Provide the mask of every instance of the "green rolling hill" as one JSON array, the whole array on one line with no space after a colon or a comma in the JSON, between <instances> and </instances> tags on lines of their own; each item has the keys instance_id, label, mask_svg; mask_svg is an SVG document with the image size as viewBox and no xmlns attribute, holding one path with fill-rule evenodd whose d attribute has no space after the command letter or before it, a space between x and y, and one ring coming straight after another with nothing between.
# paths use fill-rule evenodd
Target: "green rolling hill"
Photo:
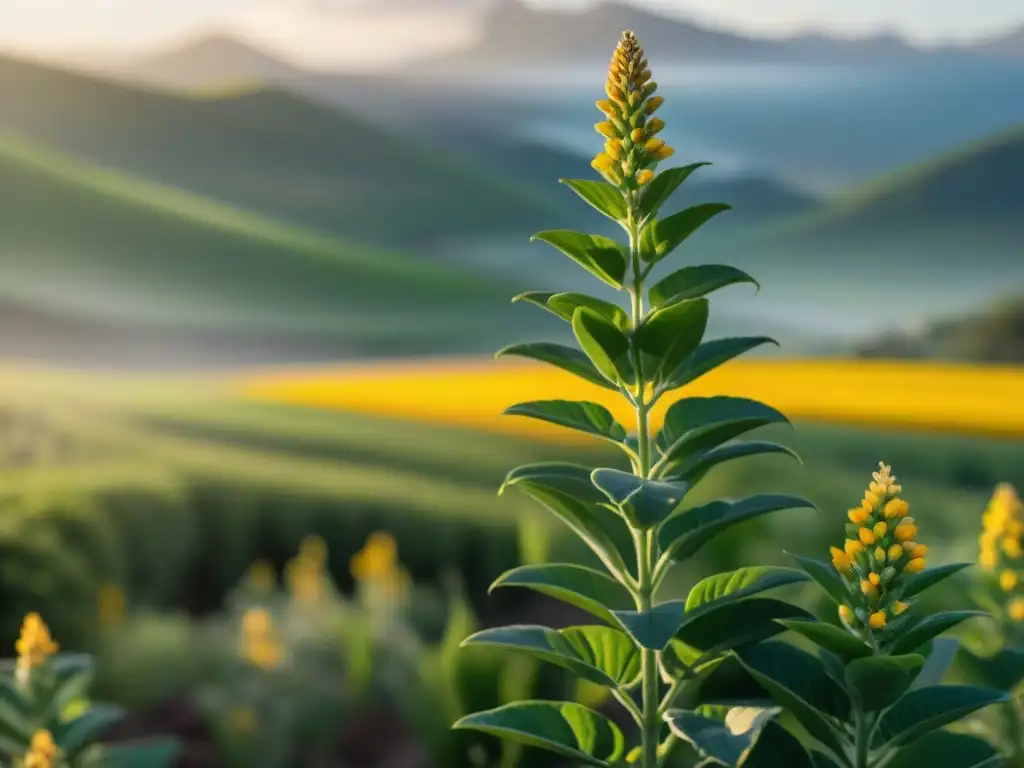
<instances>
[{"instance_id":1,"label":"green rolling hill","mask_svg":"<svg viewBox=\"0 0 1024 768\"><path fill-rule=\"evenodd\" d=\"M157 93L8 58L0 58L0 130L28 136L88 161L319 230L345 235L357 241L403 247L426 246L455 237L503 234L524 236L558 222L565 198L489 170L402 130L400 125L379 126L280 89L255 87L199 97Z\"/></svg>"}]
</instances>

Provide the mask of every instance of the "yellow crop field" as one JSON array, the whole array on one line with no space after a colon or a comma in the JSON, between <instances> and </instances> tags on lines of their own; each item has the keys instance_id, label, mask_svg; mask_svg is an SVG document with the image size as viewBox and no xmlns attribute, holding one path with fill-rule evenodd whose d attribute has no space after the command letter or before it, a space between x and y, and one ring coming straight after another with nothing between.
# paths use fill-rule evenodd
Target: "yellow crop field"
<instances>
[{"instance_id":1,"label":"yellow crop field","mask_svg":"<svg viewBox=\"0 0 1024 768\"><path fill-rule=\"evenodd\" d=\"M761 359L728 363L662 401L652 416L657 424L673 397L723 395L756 398L777 408L795 420L1013 437L1024 436L1024 368L857 360L795 360ZM517 402L548 399L588 400L602 404L626 425L632 414L621 396L539 363L458 359L418 363L408 361L314 369L255 372L234 382L246 398L390 416L490 430L573 440L583 436L520 417L500 416L501 410Z\"/></svg>"}]
</instances>

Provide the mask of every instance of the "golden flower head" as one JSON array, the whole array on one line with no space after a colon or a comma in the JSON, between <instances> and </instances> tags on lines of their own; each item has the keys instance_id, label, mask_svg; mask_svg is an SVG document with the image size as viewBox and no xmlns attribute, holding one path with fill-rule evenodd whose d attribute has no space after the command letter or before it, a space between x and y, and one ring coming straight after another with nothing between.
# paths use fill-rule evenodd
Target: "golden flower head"
<instances>
[{"instance_id":1,"label":"golden flower head","mask_svg":"<svg viewBox=\"0 0 1024 768\"><path fill-rule=\"evenodd\" d=\"M49 730L36 730L31 739L29 749L22 761L23 768L52 768L59 751Z\"/></svg>"},{"instance_id":2,"label":"golden flower head","mask_svg":"<svg viewBox=\"0 0 1024 768\"><path fill-rule=\"evenodd\" d=\"M654 94L658 86L653 79L643 50L633 31L624 31L610 61L605 87L606 99L597 101L597 107L605 119L595 125L595 130L607 139L618 142L612 151L607 147L593 159L592 166L607 180L624 191L633 190L651 181L657 163L671 156L675 151L662 140L654 137L666 127L663 120L651 117L664 100Z\"/></svg>"},{"instance_id":3,"label":"golden flower head","mask_svg":"<svg viewBox=\"0 0 1024 768\"><path fill-rule=\"evenodd\" d=\"M1024 597L1016 597L1010 601L1007 607L1007 612L1010 618L1014 621L1024 621Z\"/></svg>"},{"instance_id":4,"label":"golden flower head","mask_svg":"<svg viewBox=\"0 0 1024 768\"><path fill-rule=\"evenodd\" d=\"M20 636L15 645L15 649L18 655L17 667L23 675L27 675L30 671L45 664L48 658L59 651L59 646L51 637L49 629L38 613L32 612L25 616L22 626Z\"/></svg>"},{"instance_id":5,"label":"golden flower head","mask_svg":"<svg viewBox=\"0 0 1024 768\"><path fill-rule=\"evenodd\" d=\"M397 545L394 538L390 534L378 532L370 536L362 550L353 557L350 565L353 578L357 581L369 581L381 578L385 578L395 571L398 565L397 554Z\"/></svg>"},{"instance_id":6,"label":"golden flower head","mask_svg":"<svg viewBox=\"0 0 1024 768\"><path fill-rule=\"evenodd\" d=\"M243 617L241 630L241 655L248 663L263 669L273 669L279 666L284 658L284 649L278 639L275 626L269 612L265 608L258 607L247 610Z\"/></svg>"},{"instance_id":7,"label":"golden flower head","mask_svg":"<svg viewBox=\"0 0 1024 768\"><path fill-rule=\"evenodd\" d=\"M862 634L885 630L894 619L907 611L911 604L898 600L904 576L924 570L927 547L915 541L918 531L914 520L906 516L910 505L898 495L903 491L887 465L880 463L879 470L874 473L860 505L848 510L847 539L843 549L831 547L833 565L850 588L850 604L841 607L840 614L845 624Z\"/></svg>"}]
</instances>

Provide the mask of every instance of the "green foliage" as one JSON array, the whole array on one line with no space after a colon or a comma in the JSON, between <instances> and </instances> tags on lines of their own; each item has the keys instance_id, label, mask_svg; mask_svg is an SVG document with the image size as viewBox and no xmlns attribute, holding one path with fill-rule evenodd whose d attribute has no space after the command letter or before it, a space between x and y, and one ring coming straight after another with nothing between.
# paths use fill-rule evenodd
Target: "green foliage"
<instances>
[{"instance_id":1,"label":"green foliage","mask_svg":"<svg viewBox=\"0 0 1024 768\"><path fill-rule=\"evenodd\" d=\"M702 682L735 651L784 631L778 619L811 619L807 611L759 594L810 579L802 570L748 567L699 581L685 601L656 602L655 596L675 563L689 559L714 538L736 525L780 510L815 506L799 497L766 493L738 501L693 502L689 495L712 467L753 455L795 455L791 449L768 442L736 442L737 438L762 427L788 423L784 415L764 404L740 398L684 398L671 406L657 435L650 427L649 414L662 397L769 339L759 338L704 341L709 314L707 294L733 284L755 281L744 272L720 265L685 268L646 288L651 271L727 205L711 203L659 218L660 208L699 164L653 173L653 167L672 152L655 135L664 124L653 119L646 141L638 138L661 99L644 102L654 90L631 33L625 33L616 56L640 58L622 69L621 85L614 65L607 89L612 101L597 103L609 120L596 128L611 139L593 165L608 183L565 181L586 202L622 225L629 237L625 245L605 237L564 230L545 231L534 238L553 246L597 280L629 296L629 309L581 293L561 294L533 291L513 299L540 306L570 323L580 350L548 344L521 344L500 351L540 360L618 393L633 406L636 424L620 425L604 407L588 402L527 402L510 407L508 413L540 419L612 442L627 454L632 471L557 462L533 463L510 471L502 488L518 488L550 511L595 554L604 571L572 564L529 565L503 574L491 588L515 586L540 592L589 613L607 625L557 629L529 625L489 629L470 636L466 648L496 647L570 671L589 684L604 686L641 728L640 746L627 750L625 735L606 717L579 704L528 699L466 715L454 725L548 751L593 767L632 764L652 768L664 764L680 738L710 760L738 766L778 709L751 715L740 729L745 713L737 712L726 726L692 710L702 705ZM614 100L634 77L630 99ZM773 739L789 749L788 734L780 732Z\"/></svg>"}]
</instances>

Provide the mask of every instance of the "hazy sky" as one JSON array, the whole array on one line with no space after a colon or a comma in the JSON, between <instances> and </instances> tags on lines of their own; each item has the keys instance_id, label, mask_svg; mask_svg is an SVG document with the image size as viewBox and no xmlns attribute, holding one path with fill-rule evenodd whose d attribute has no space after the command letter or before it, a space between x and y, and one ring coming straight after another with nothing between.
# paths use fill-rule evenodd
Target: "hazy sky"
<instances>
[{"instance_id":1,"label":"hazy sky","mask_svg":"<svg viewBox=\"0 0 1024 768\"><path fill-rule=\"evenodd\" d=\"M471 13L488 0L0 0L0 45L44 53L142 49L213 27L241 29L263 44L308 60L343 63L356 59L395 59L397 52L416 53L448 47L471 39L475 28ZM632 0L637 4L683 16L701 22L758 34L776 35L811 29L853 35L890 28L918 41L984 36L1024 25L1024 0ZM591 0L530 0L537 4L566 7L589 5Z\"/></svg>"}]
</instances>

